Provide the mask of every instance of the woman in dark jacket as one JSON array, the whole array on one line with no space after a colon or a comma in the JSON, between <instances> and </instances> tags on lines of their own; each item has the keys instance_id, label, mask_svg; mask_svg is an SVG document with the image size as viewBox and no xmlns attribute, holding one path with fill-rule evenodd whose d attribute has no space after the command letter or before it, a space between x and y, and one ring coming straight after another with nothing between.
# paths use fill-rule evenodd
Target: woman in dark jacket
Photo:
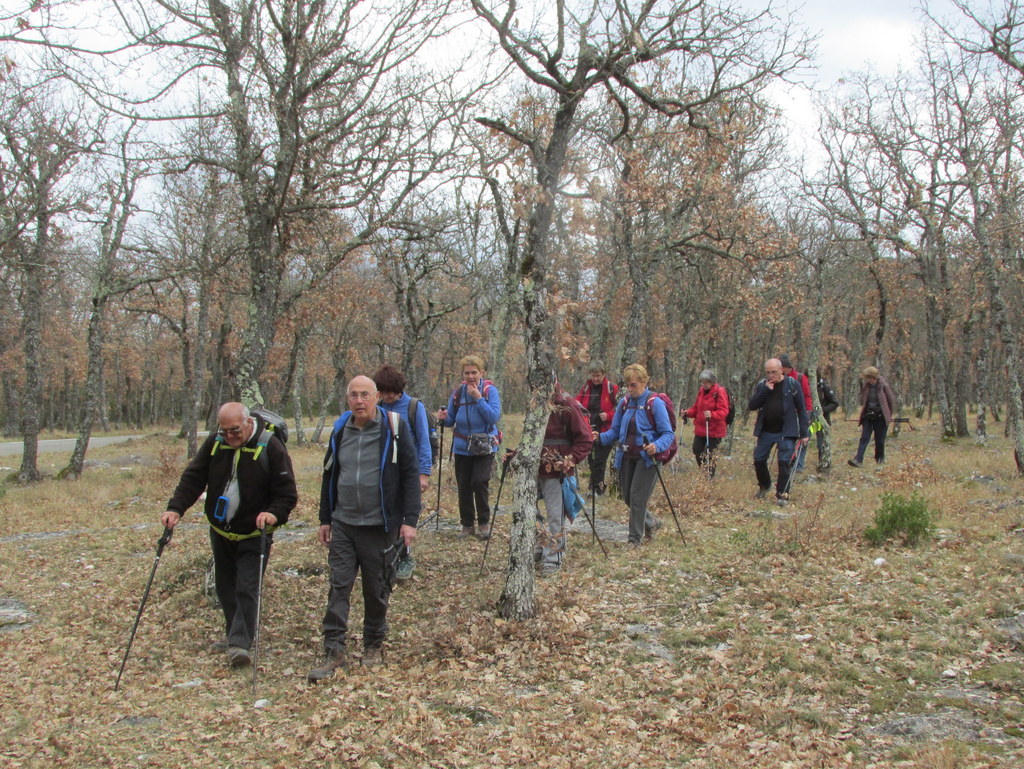
<instances>
[{"instance_id":1,"label":"woman in dark jacket","mask_svg":"<svg viewBox=\"0 0 1024 769\"><path fill-rule=\"evenodd\" d=\"M879 465L884 462L885 453L884 448L888 427L892 420L896 404L894 395L888 383L876 367L870 366L863 370L860 397L861 409L858 422L863 429L855 458L849 460L848 464L854 467L861 467L867 446L874 435L874 459Z\"/></svg>"}]
</instances>

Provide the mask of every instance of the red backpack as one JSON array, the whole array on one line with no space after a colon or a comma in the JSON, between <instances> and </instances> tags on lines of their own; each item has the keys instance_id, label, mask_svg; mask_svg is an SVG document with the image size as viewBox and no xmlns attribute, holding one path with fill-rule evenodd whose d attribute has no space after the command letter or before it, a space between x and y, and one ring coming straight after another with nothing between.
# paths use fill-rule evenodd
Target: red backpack
<instances>
[{"instance_id":1,"label":"red backpack","mask_svg":"<svg viewBox=\"0 0 1024 769\"><path fill-rule=\"evenodd\" d=\"M655 421L651 404L656 397L665 404L673 434L673 440L668 448L656 453L653 458L665 465L678 453L678 441L675 434L677 424L674 403L668 394L663 392L656 392L649 396L644 406L649 425L655 426ZM621 401L621 412L625 414L627 397Z\"/></svg>"}]
</instances>

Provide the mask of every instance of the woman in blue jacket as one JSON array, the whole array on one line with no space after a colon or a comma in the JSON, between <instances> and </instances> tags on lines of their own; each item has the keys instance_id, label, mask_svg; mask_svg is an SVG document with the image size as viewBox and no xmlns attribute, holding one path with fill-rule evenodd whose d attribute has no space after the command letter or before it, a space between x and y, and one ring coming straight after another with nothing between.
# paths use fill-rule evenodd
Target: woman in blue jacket
<instances>
[{"instance_id":1,"label":"woman in blue jacket","mask_svg":"<svg viewBox=\"0 0 1024 769\"><path fill-rule=\"evenodd\" d=\"M482 540L489 539L491 532L489 497L489 483L492 471L494 456L498 449L498 424L501 414L500 396L497 387L486 379L483 360L478 355L467 355L461 359L462 384L452 392L446 408L438 410L437 419L443 425L454 428L452 447L462 529L460 537L475 535Z\"/></svg>"},{"instance_id":2,"label":"woman in blue jacket","mask_svg":"<svg viewBox=\"0 0 1024 769\"><path fill-rule=\"evenodd\" d=\"M658 469L654 455L669 448L675 438L666 404L648 387L649 375L645 367L639 364L631 364L622 371L627 395L620 402L615 411L611 426L607 431L593 434L594 441L606 446L617 441L619 445L614 464L618 471L620 495L629 507L629 544L639 547L642 537L651 538L662 523L649 512L647 505L658 478Z\"/></svg>"}]
</instances>

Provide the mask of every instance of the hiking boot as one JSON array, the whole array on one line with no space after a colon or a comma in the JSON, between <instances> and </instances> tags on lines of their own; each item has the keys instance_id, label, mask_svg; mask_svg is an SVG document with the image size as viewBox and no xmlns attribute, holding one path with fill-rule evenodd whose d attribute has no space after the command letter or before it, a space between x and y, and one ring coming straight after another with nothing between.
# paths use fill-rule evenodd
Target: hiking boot
<instances>
[{"instance_id":1,"label":"hiking boot","mask_svg":"<svg viewBox=\"0 0 1024 769\"><path fill-rule=\"evenodd\" d=\"M399 582L408 581L412 576L415 565L415 561L410 555L409 557L400 559L397 566L395 574L395 580Z\"/></svg>"},{"instance_id":2,"label":"hiking boot","mask_svg":"<svg viewBox=\"0 0 1024 769\"><path fill-rule=\"evenodd\" d=\"M475 528L472 526L462 526L459 538L464 539L475 535Z\"/></svg>"},{"instance_id":3,"label":"hiking boot","mask_svg":"<svg viewBox=\"0 0 1024 769\"><path fill-rule=\"evenodd\" d=\"M209 644L208 650L213 653L227 653L229 646L227 639L215 640Z\"/></svg>"},{"instance_id":4,"label":"hiking boot","mask_svg":"<svg viewBox=\"0 0 1024 769\"><path fill-rule=\"evenodd\" d=\"M227 650L227 654L230 666L235 668L244 667L251 665L252 661L249 650L242 647L230 646Z\"/></svg>"},{"instance_id":5,"label":"hiking boot","mask_svg":"<svg viewBox=\"0 0 1024 769\"><path fill-rule=\"evenodd\" d=\"M782 494L784 495L777 495L775 501L778 506L782 507L788 505L788 495Z\"/></svg>"},{"instance_id":6,"label":"hiking boot","mask_svg":"<svg viewBox=\"0 0 1024 769\"><path fill-rule=\"evenodd\" d=\"M604 495L607 490L607 483L601 481L596 487L595 491L598 496Z\"/></svg>"},{"instance_id":7,"label":"hiking boot","mask_svg":"<svg viewBox=\"0 0 1024 769\"><path fill-rule=\"evenodd\" d=\"M653 523L649 525L645 523L644 530L645 539L653 539L656 533L664 525L660 519L654 518Z\"/></svg>"},{"instance_id":8,"label":"hiking boot","mask_svg":"<svg viewBox=\"0 0 1024 769\"><path fill-rule=\"evenodd\" d=\"M852 467L858 468L862 466L862 462L855 459L851 459L849 460L848 461L848 465Z\"/></svg>"},{"instance_id":9,"label":"hiking boot","mask_svg":"<svg viewBox=\"0 0 1024 769\"><path fill-rule=\"evenodd\" d=\"M480 524L477 531L477 538L483 541L488 540L491 535L491 525L487 523L483 524Z\"/></svg>"},{"instance_id":10,"label":"hiking boot","mask_svg":"<svg viewBox=\"0 0 1024 769\"><path fill-rule=\"evenodd\" d=\"M346 650L327 651L322 663L317 667L310 670L307 674L307 680L312 683L328 678L332 677L336 670L345 668L348 662Z\"/></svg>"},{"instance_id":11,"label":"hiking boot","mask_svg":"<svg viewBox=\"0 0 1024 769\"><path fill-rule=\"evenodd\" d=\"M556 563L544 563L540 565L539 575L543 577L549 577L557 575L560 571L560 564Z\"/></svg>"},{"instance_id":12,"label":"hiking boot","mask_svg":"<svg viewBox=\"0 0 1024 769\"><path fill-rule=\"evenodd\" d=\"M766 487L764 488L759 488L755 496L756 499L762 499L766 497L770 488Z\"/></svg>"},{"instance_id":13,"label":"hiking boot","mask_svg":"<svg viewBox=\"0 0 1024 769\"><path fill-rule=\"evenodd\" d=\"M381 665L383 662L382 646L373 646L365 649L361 661L361 665L365 667L373 667Z\"/></svg>"}]
</instances>

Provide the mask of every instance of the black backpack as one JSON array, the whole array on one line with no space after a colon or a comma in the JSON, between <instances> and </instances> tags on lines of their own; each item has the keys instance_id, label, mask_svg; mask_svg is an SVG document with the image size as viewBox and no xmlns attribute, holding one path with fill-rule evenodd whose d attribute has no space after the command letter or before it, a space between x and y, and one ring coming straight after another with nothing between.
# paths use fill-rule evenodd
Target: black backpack
<instances>
[{"instance_id":1,"label":"black backpack","mask_svg":"<svg viewBox=\"0 0 1024 769\"><path fill-rule=\"evenodd\" d=\"M720 385L721 389L725 392L728 402L728 411L725 420L727 427L732 425L734 423L736 411L735 406L735 402L729 390L724 385Z\"/></svg>"},{"instance_id":2,"label":"black backpack","mask_svg":"<svg viewBox=\"0 0 1024 769\"><path fill-rule=\"evenodd\" d=\"M265 422L263 435L261 437L259 443L265 446L269 440L271 434L276 435L282 443L287 443L289 435L287 423L285 419L276 413L263 408L251 409L250 415L258 416Z\"/></svg>"},{"instance_id":3,"label":"black backpack","mask_svg":"<svg viewBox=\"0 0 1024 769\"><path fill-rule=\"evenodd\" d=\"M440 448L440 443L437 428L438 424L436 414L432 413L420 400L414 397L410 397L409 410L409 421L411 430L415 439L416 422L415 415L417 404L422 405L425 413L428 426L428 432L431 451L431 463L435 465Z\"/></svg>"}]
</instances>

